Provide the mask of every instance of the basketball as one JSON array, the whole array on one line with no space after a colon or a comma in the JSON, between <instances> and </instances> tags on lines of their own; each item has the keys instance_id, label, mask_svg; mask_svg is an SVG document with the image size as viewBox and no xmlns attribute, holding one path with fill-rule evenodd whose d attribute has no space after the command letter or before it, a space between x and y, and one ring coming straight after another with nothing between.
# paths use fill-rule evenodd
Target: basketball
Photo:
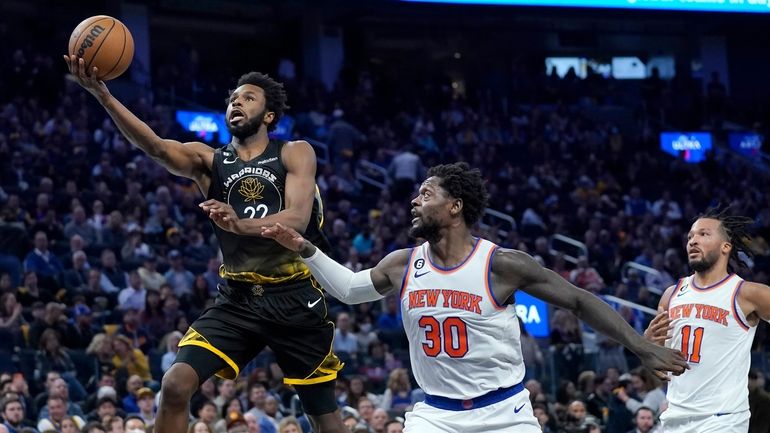
<instances>
[{"instance_id":1,"label":"basketball","mask_svg":"<svg viewBox=\"0 0 770 433\"><path fill-rule=\"evenodd\" d=\"M131 34L125 25L119 20L109 16L99 15L85 19L74 29L69 40L68 53L84 59L86 72L90 72L94 66L98 68L98 80L110 80L118 77L127 69L132 60L134 52L134 42Z\"/></svg>"}]
</instances>

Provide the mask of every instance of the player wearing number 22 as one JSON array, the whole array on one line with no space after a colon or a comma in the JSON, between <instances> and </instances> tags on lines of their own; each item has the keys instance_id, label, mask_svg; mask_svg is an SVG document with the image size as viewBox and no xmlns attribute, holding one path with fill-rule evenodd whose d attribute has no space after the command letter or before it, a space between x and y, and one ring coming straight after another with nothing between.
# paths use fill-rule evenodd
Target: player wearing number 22
<instances>
[{"instance_id":1,"label":"player wearing number 22","mask_svg":"<svg viewBox=\"0 0 770 433\"><path fill-rule=\"evenodd\" d=\"M290 250L297 251L328 292L343 301L351 304L378 300L387 295L400 295L406 333L409 339L412 368L418 384L428 396L406 415L405 433L482 433L507 432L528 433L541 431L522 383L525 374L514 302L515 292L520 290L572 311L596 329L616 339L637 354L645 365L662 375L664 371L683 372L686 364L680 352L655 345L638 334L604 302L587 292L570 284L555 273L545 269L524 252L501 248L486 240L472 236L470 229L478 220L486 204L487 195L481 174L464 163L432 167L412 203L412 236L427 240L421 246L392 252L373 268L355 273L332 260L292 229L279 224L263 230L262 235L273 238Z\"/></svg>"},{"instance_id":2,"label":"player wearing number 22","mask_svg":"<svg viewBox=\"0 0 770 433\"><path fill-rule=\"evenodd\" d=\"M746 433L749 427L748 376L751 361L750 350L759 320L770 320L770 286L746 281L730 272L743 264L737 253L750 254L746 230L754 222L748 218L728 215L726 210L711 210L695 220L688 235L687 250L689 264L695 274L680 280L664 292L659 305L660 314L653 319L645 334L651 340L681 351L687 359L690 369L682 375L672 379L667 391L668 408L660 415L666 433Z\"/></svg>"},{"instance_id":3,"label":"player wearing number 22","mask_svg":"<svg viewBox=\"0 0 770 433\"><path fill-rule=\"evenodd\" d=\"M234 138L227 146L216 150L203 143L162 139L111 95L103 82L96 79L98 70L85 71L83 59L64 56L78 83L95 96L127 139L172 173L192 179L207 198L200 206L216 225L215 230L223 256L223 265L219 272L228 282L221 286L214 305L208 308L195 320L182 340L174 365L165 373L162 381L160 405L155 426L155 433L178 433L187 430L190 399L201 383L213 375L234 379L245 365L268 345L272 349L284 374L284 381L294 386L317 432L345 432L334 397L334 382L342 364L332 351L334 325L328 318L322 291L296 253L286 250L271 240L245 235L244 226L253 230L279 222L294 228L322 244L327 243L321 231L322 209L315 182L316 161L314 151L305 141L286 142L271 140L267 132L274 129L286 107L286 95L281 84L262 74L253 72L240 77L237 88L230 93L226 112L228 129Z\"/></svg>"}]
</instances>

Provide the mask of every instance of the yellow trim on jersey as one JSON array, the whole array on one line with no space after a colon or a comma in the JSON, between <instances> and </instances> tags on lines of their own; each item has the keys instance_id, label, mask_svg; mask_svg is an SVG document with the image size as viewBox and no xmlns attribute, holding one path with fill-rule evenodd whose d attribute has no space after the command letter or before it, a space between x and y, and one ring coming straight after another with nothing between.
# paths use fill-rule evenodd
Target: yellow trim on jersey
<instances>
[{"instance_id":1,"label":"yellow trim on jersey","mask_svg":"<svg viewBox=\"0 0 770 433\"><path fill-rule=\"evenodd\" d=\"M334 354L333 349L334 333L329 352L316 369L306 377L301 379L293 378L284 378L284 383L290 385L309 385L327 382L336 379L339 371L343 368L345 364L341 362L339 358ZM332 326L334 330L334 322L329 322Z\"/></svg>"},{"instance_id":2,"label":"yellow trim on jersey","mask_svg":"<svg viewBox=\"0 0 770 433\"><path fill-rule=\"evenodd\" d=\"M227 271L224 265L220 266L219 274L221 278L245 282L253 284L280 284L309 278L312 274L308 268L302 264L304 269L287 275L277 276L269 276L257 273L258 272L235 272Z\"/></svg>"},{"instance_id":3,"label":"yellow trim on jersey","mask_svg":"<svg viewBox=\"0 0 770 433\"><path fill-rule=\"evenodd\" d=\"M284 383L288 385L311 385L319 383L322 383L334 380L337 378L337 373L335 373L330 375L318 377L310 379L291 379L285 378Z\"/></svg>"},{"instance_id":4,"label":"yellow trim on jersey","mask_svg":"<svg viewBox=\"0 0 770 433\"><path fill-rule=\"evenodd\" d=\"M208 340L193 328L189 327L188 331L178 345L179 347L186 346L196 346L208 350L221 358L227 363L231 370L225 368L216 373L217 376L224 379L229 379L233 380L237 378L239 374L239 368L235 362L228 356L208 342Z\"/></svg>"}]
</instances>

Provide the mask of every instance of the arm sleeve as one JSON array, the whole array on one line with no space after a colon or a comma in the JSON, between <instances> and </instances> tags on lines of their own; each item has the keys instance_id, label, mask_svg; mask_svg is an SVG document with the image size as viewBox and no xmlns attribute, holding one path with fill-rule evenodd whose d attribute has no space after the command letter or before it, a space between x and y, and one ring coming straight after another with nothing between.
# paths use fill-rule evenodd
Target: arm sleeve
<instances>
[{"instance_id":1,"label":"arm sleeve","mask_svg":"<svg viewBox=\"0 0 770 433\"><path fill-rule=\"evenodd\" d=\"M302 258L303 262L309 267L313 275L321 284L326 291L339 300L347 304L356 304L378 300L385 297L376 291L371 276L371 269L364 270L359 272L354 272L330 258L317 247L316 252L308 258Z\"/></svg>"}]
</instances>

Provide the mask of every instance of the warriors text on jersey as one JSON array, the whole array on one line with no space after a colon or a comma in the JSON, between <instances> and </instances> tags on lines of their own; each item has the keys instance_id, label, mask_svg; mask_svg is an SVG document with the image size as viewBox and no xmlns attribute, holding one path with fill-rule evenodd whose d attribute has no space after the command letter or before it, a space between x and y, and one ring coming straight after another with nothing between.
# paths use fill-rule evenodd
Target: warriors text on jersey
<instances>
[{"instance_id":1,"label":"warriors text on jersey","mask_svg":"<svg viewBox=\"0 0 770 433\"><path fill-rule=\"evenodd\" d=\"M681 350L687 359L690 368L681 375L672 377L667 394L670 407L660 416L664 421L687 417L729 414L748 410L748 374L750 367L750 351L756 328L749 325L737 301L743 280L735 274L730 274L721 281L708 287L697 287L693 275L680 280L669 298L668 314L673 320L673 338L665 343L669 347Z\"/></svg>"},{"instance_id":2,"label":"warriors text on jersey","mask_svg":"<svg viewBox=\"0 0 770 433\"><path fill-rule=\"evenodd\" d=\"M249 161L242 161L231 144L215 151L211 184L207 198L222 201L232 206L239 218L261 218L285 210L285 186L287 171L281 159L281 151L286 142L271 140L261 155ZM303 264L297 254L279 246L275 241L255 236L242 236L221 229L214 224L215 232L222 249L223 263L220 273L224 278L258 284L287 282L310 277L309 269ZM327 242L321 231L323 208L317 188L316 196L308 226L304 234L305 238L324 249Z\"/></svg>"},{"instance_id":3,"label":"warriors text on jersey","mask_svg":"<svg viewBox=\"0 0 770 433\"><path fill-rule=\"evenodd\" d=\"M411 364L417 383L427 394L454 399L469 399L520 383L525 375L520 343L520 331L514 305L500 305L491 293L491 260L497 246L488 240L477 239L472 252L459 266L447 269L431 263L428 243L413 248L401 291L401 300L404 324L409 341Z\"/></svg>"}]
</instances>

